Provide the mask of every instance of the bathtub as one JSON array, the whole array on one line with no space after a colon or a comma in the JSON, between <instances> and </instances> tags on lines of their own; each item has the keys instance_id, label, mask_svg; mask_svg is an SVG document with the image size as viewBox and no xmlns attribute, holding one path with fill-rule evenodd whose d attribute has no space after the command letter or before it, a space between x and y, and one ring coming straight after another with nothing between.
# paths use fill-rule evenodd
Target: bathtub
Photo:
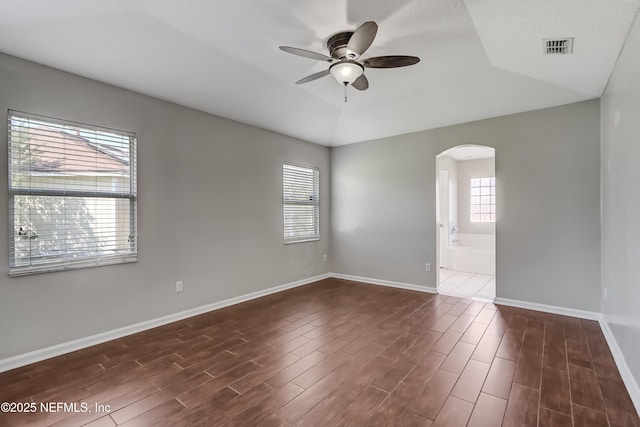
<instances>
[{"instance_id":1,"label":"bathtub","mask_svg":"<svg viewBox=\"0 0 640 427\"><path fill-rule=\"evenodd\" d=\"M444 266L452 271L467 272L481 274L495 275L495 265L496 261L495 252L495 235L455 233L451 235L451 242L446 251L447 255L447 261Z\"/></svg>"}]
</instances>

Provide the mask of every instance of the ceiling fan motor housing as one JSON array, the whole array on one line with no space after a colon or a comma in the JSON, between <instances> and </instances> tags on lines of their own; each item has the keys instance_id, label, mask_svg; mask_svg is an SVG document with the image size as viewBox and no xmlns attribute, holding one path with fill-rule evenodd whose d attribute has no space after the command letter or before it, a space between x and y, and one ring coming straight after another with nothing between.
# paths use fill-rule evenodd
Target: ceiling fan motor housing
<instances>
[{"instance_id":1,"label":"ceiling fan motor housing","mask_svg":"<svg viewBox=\"0 0 640 427\"><path fill-rule=\"evenodd\" d=\"M347 32L341 32L334 35L329 38L327 42L327 47L331 55L335 59L343 59L341 58L355 59L356 55L352 54L347 55L347 45L352 36L354 32L349 31Z\"/></svg>"}]
</instances>

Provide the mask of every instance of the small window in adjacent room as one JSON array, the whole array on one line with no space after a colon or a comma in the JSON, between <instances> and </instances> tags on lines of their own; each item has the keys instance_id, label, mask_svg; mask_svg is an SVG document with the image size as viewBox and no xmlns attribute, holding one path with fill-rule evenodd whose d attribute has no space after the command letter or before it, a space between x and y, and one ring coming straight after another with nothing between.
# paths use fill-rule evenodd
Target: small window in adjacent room
<instances>
[{"instance_id":1,"label":"small window in adjacent room","mask_svg":"<svg viewBox=\"0 0 640 427\"><path fill-rule=\"evenodd\" d=\"M296 165L288 163L283 163L283 217L284 243L293 243L319 240L320 236L319 229L319 168L313 167Z\"/></svg>"},{"instance_id":2,"label":"small window in adjacent room","mask_svg":"<svg viewBox=\"0 0 640 427\"><path fill-rule=\"evenodd\" d=\"M11 276L137 261L136 213L137 190L136 185L136 134L8 110L9 225L9 272Z\"/></svg>"},{"instance_id":3,"label":"small window in adjacent room","mask_svg":"<svg viewBox=\"0 0 640 427\"><path fill-rule=\"evenodd\" d=\"M470 181L470 222L479 222L496 223L496 210L495 187L495 177L488 177L484 178L472 178Z\"/></svg>"}]
</instances>

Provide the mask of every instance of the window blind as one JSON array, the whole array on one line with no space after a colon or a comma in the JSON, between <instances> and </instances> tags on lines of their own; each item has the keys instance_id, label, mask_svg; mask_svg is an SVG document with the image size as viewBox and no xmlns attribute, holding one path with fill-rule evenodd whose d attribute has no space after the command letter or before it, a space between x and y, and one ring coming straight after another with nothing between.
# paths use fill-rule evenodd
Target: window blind
<instances>
[{"instance_id":1,"label":"window blind","mask_svg":"<svg viewBox=\"0 0 640 427\"><path fill-rule=\"evenodd\" d=\"M320 235L319 230L319 169L315 167L300 166L288 163L283 163L283 209L284 239L285 243L293 243L306 241L319 240Z\"/></svg>"},{"instance_id":2,"label":"window blind","mask_svg":"<svg viewBox=\"0 0 640 427\"><path fill-rule=\"evenodd\" d=\"M135 261L137 259L136 212L137 191L136 184L137 169L136 134L9 110L8 118L9 214L9 258L10 276Z\"/></svg>"}]
</instances>

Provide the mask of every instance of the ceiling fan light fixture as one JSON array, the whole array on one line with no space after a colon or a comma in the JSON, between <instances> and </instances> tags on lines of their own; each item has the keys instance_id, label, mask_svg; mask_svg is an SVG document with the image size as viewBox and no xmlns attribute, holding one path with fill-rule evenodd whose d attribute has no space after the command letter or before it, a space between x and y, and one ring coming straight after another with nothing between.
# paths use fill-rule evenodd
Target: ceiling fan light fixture
<instances>
[{"instance_id":1,"label":"ceiling fan light fixture","mask_svg":"<svg viewBox=\"0 0 640 427\"><path fill-rule=\"evenodd\" d=\"M344 60L334 64L330 67L329 71L340 84L351 84L361 76L364 72L364 67L357 62L348 60Z\"/></svg>"}]
</instances>

